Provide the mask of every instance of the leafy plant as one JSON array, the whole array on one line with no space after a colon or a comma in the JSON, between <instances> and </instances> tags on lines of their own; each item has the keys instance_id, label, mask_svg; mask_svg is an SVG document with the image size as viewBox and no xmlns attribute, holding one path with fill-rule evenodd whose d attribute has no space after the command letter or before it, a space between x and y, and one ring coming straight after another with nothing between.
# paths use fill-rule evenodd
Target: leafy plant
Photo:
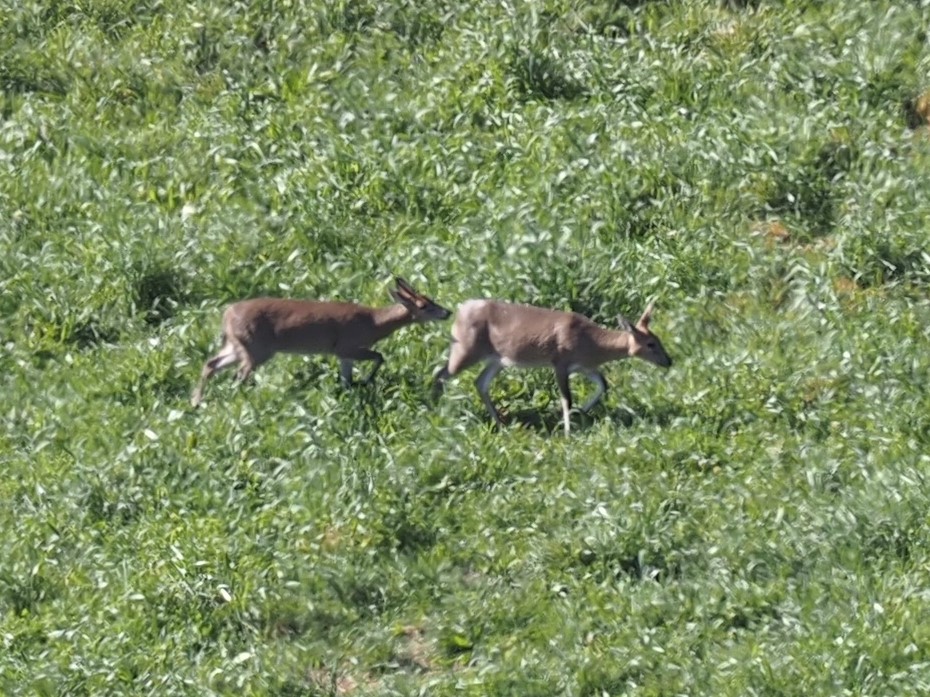
<instances>
[{"instance_id":1,"label":"leafy plant","mask_svg":"<svg viewBox=\"0 0 930 697\"><path fill-rule=\"evenodd\" d=\"M928 267L927 2L611 1L506 2L105 0L87 3L22 1L0 10L0 448L0 694L314 695L924 694L928 687L927 445L930 440ZM657 301L653 327L676 362L661 374L634 359L606 367L611 392L591 415L573 414L572 438L562 439L552 371L507 372L492 387L510 422L492 429L468 373L450 380L441 402L430 399L430 381L448 352L449 325L412 326L378 346L388 359L375 385L345 391L331 358L280 355L244 385L219 380L200 409L189 408L190 391L215 344L224 306L260 294L385 304L392 276L399 274L449 308L470 298L493 297L578 311L608 327Z\"/></svg>"}]
</instances>

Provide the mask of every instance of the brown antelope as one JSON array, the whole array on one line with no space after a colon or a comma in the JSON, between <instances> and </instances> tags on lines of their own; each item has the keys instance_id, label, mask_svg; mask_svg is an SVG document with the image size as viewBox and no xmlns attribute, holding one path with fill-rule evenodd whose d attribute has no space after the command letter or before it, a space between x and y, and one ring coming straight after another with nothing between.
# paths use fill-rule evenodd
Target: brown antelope
<instances>
[{"instance_id":1,"label":"brown antelope","mask_svg":"<svg viewBox=\"0 0 930 697\"><path fill-rule=\"evenodd\" d=\"M385 307L374 308L346 302L259 298L236 302L227 308L223 317L223 346L216 355L205 363L200 380L190 400L195 407L201 402L206 381L217 372L238 362L238 381L245 381L251 373L278 353L327 354L339 357L341 380L347 387L353 385L353 366L356 361L373 361L374 365L364 384L370 384L384 361L383 355L371 348L375 343L409 324L447 319L451 313L414 289L401 278L395 278L396 287L388 292L397 304Z\"/></svg>"},{"instance_id":2,"label":"brown antelope","mask_svg":"<svg viewBox=\"0 0 930 697\"><path fill-rule=\"evenodd\" d=\"M447 365L436 373L434 381L434 396L440 396L446 379L479 362L484 362L485 366L476 381L478 391L494 422L501 426L501 419L489 395L490 382L504 368L514 366L520 367L551 366L555 372L560 393L565 435L569 434L572 403L569 381L571 373L580 372L593 382L597 391L581 410L586 412L599 402L607 390L606 380L598 368L608 361L635 356L662 367L669 367L672 362L659 339L649 329L653 306L649 305L635 326L620 316L618 330L605 329L580 314L489 300L468 300L459 307L452 329L453 340Z\"/></svg>"}]
</instances>

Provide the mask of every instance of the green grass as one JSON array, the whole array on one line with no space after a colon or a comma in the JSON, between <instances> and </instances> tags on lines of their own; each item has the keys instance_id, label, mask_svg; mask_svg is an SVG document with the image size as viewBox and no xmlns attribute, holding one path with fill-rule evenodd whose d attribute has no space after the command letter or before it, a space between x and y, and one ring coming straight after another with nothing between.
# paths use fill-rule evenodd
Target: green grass
<instances>
[{"instance_id":1,"label":"green grass","mask_svg":"<svg viewBox=\"0 0 930 697\"><path fill-rule=\"evenodd\" d=\"M0 693L12 695L156 694L161 695L918 695L930 690L930 302L930 123L930 3L883 0L868 3L560 0L532 3L95 1L27 1L0 6L0 466ZM440 404L430 401L428 380L447 354L448 323L409 328L380 345L387 359L376 386L345 391L332 358L277 357L241 389L226 374L211 383L203 409L187 405L202 363L216 347L223 305L257 294L383 302L393 273L447 305L487 296L580 311L607 325L658 300L653 326L676 361L667 373L635 360L608 366L608 399L562 438L557 392L550 371L503 373L492 389L513 425L492 430L473 385L475 370L451 381Z\"/></svg>"}]
</instances>

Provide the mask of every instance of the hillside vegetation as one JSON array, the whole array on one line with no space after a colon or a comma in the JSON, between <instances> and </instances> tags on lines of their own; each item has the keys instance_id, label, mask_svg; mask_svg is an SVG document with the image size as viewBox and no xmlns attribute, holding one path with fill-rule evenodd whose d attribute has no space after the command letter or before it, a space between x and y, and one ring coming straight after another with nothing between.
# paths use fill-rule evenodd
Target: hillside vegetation
<instances>
[{"instance_id":1,"label":"hillside vegetation","mask_svg":"<svg viewBox=\"0 0 930 697\"><path fill-rule=\"evenodd\" d=\"M918 695L930 688L930 1L543 0L532 2L289 0L23 0L0 5L0 502L0 693L7 695L493 695L597 697L604 695ZM562 436L558 395L551 370L504 372L491 387L510 424L495 431L474 389L475 369L452 380L438 405L430 399L430 376L448 355L449 322L407 328L378 345L388 359L374 386L343 390L334 358L277 357L240 388L228 372L214 379L199 410L188 401L204 360L217 348L222 307L261 294L382 303L395 273L449 308L471 297L493 297L581 312L608 326L656 301L653 327L676 362L668 372L634 359L607 366L610 394L590 415L574 414L571 438ZM572 382L579 401L592 390L580 377Z\"/></svg>"}]
</instances>

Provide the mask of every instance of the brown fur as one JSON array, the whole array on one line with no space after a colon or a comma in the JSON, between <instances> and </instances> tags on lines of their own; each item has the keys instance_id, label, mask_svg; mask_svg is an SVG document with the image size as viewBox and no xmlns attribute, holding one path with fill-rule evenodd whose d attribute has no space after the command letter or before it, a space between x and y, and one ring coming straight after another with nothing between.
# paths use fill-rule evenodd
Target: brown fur
<instances>
[{"instance_id":1,"label":"brown fur","mask_svg":"<svg viewBox=\"0 0 930 697\"><path fill-rule=\"evenodd\" d=\"M238 363L238 379L243 382L251 373L278 353L323 354L335 355L340 359L342 381L348 385L353 384L352 369L354 361L367 360L376 363L364 383L371 383L384 360L382 354L370 348L377 342L403 327L413 323L447 319L451 312L414 290L402 279L396 278L396 288L389 292L396 301L394 305L376 308L346 302L261 298L240 301L229 306L223 316L223 346L217 354L205 363L200 380L192 396L192 404L196 406L202 399L206 381L218 371Z\"/></svg>"},{"instance_id":2,"label":"brown fur","mask_svg":"<svg viewBox=\"0 0 930 697\"><path fill-rule=\"evenodd\" d=\"M568 377L575 372L582 372L597 385L598 393L582 409L587 412L606 392L606 380L597 368L608 361L635 356L664 367L671 366L671 361L660 341L649 329L652 311L651 304L634 327L621 318L621 330L608 330L580 314L489 300L470 300L460 305L452 330L453 341L447 366L437 373L434 383L436 394L441 393L443 384L446 379L479 362L487 364L475 384L493 420L500 425L500 418L488 392L489 383L501 369L513 366L522 367L551 366L555 372L562 399L564 429L567 436L570 429L569 415L572 403Z\"/></svg>"}]
</instances>

